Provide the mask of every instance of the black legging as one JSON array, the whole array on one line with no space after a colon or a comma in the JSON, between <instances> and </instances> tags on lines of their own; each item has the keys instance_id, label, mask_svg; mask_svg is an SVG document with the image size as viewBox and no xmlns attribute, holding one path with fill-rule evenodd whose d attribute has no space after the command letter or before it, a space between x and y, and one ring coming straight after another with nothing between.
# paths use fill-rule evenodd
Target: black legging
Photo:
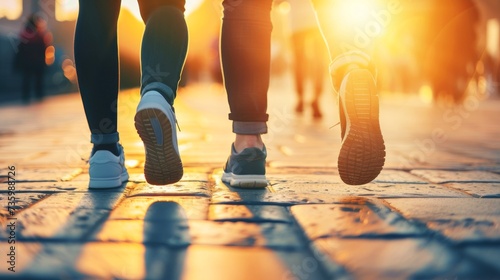
<instances>
[{"instance_id":1,"label":"black legging","mask_svg":"<svg viewBox=\"0 0 500 280\"><path fill-rule=\"evenodd\" d=\"M118 141L117 126L117 103L119 79L117 36L117 21L122 0L79 0L80 7L75 36L75 60L78 76L79 86L87 119L92 135L92 142L96 144L114 143ZM142 77L141 92L148 90L156 90L163 94L172 105L175 95L180 75L185 60L188 39L186 23L183 14L185 0L138 0L143 20L146 24L141 51L141 61Z\"/></svg>"},{"instance_id":2,"label":"black legging","mask_svg":"<svg viewBox=\"0 0 500 280\"><path fill-rule=\"evenodd\" d=\"M271 22L270 15L272 0L244 1L224 0L223 4L224 8L221 42L222 61L226 87L231 111L229 118L235 122L235 132L246 134L266 133L267 109L267 92L269 84ZM75 58L81 95L92 136L92 142L100 144L117 142L117 120L116 111L119 75L118 68L117 33L116 29L121 0L80 0L80 10L77 23L75 42ZM141 94L149 90L156 90L163 94L172 105L186 54L187 42L187 27L183 16L184 0L139 0L142 17L146 25L141 54L142 76Z\"/></svg>"}]
</instances>

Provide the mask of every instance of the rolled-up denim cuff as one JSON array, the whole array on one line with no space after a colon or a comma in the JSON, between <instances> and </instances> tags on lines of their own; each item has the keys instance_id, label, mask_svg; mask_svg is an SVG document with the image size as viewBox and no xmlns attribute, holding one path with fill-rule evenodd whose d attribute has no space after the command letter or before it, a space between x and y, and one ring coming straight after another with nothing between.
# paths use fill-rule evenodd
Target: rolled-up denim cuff
<instances>
[{"instance_id":1,"label":"rolled-up denim cuff","mask_svg":"<svg viewBox=\"0 0 500 280\"><path fill-rule=\"evenodd\" d=\"M116 133L106 134L91 134L91 143L96 144L110 144L117 143L119 140L119 134L117 131Z\"/></svg>"},{"instance_id":2,"label":"rolled-up denim cuff","mask_svg":"<svg viewBox=\"0 0 500 280\"><path fill-rule=\"evenodd\" d=\"M170 105L173 105L175 97L175 94L171 88L163 83L159 82L152 82L142 87L141 92L141 96L145 94L146 92L151 91L155 91L159 92L162 96L164 96L167 101Z\"/></svg>"},{"instance_id":3,"label":"rolled-up denim cuff","mask_svg":"<svg viewBox=\"0 0 500 280\"><path fill-rule=\"evenodd\" d=\"M233 121L233 133L239 134L250 135L264 134L267 133L267 123L265 122L251 122Z\"/></svg>"}]
</instances>

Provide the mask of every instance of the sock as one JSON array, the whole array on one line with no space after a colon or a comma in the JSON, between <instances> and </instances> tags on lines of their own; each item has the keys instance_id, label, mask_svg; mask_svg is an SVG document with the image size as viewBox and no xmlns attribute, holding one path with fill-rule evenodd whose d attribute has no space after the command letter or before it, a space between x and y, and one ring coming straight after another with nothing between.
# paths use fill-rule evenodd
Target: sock
<instances>
[{"instance_id":1,"label":"sock","mask_svg":"<svg viewBox=\"0 0 500 280\"><path fill-rule=\"evenodd\" d=\"M115 156L119 156L120 152L117 143L112 143L114 144L94 144L94 146L92 150L92 154L93 154L97 151L102 150L106 150L112 152Z\"/></svg>"}]
</instances>

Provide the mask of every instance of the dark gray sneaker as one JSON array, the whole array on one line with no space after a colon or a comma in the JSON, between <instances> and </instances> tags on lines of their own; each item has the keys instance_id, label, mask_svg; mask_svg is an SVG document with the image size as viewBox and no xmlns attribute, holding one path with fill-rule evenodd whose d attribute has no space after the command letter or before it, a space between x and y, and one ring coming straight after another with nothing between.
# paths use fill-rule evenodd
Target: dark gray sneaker
<instances>
[{"instance_id":1,"label":"dark gray sneaker","mask_svg":"<svg viewBox=\"0 0 500 280\"><path fill-rule=\"evenodd\" d=\"M248 188L265 188L268 184L265 175L265 167L267 154L265 146L262 150L258 148L246 148L238 154L232 144L231 154L226 163L222 177L222 181L228 183L231 187Z\"/></svg>"},{"instance_id":2,"label":"dark gray sneaker","mask_svg":"<svg viewBox=\"0 0 500 280\"><path fill-rule=\"evenodd\" d=\"M386 155L384 142L379 123L379 106L377 90L373 76L371 72L365 69L356 69L348 73L345 77L339 90L342 146L341 147L338 160L338 168L341 179L347 184L352 185L360 185L368 183L375 179L381 171L384 165Z\"/></svg>"}]
</instances>

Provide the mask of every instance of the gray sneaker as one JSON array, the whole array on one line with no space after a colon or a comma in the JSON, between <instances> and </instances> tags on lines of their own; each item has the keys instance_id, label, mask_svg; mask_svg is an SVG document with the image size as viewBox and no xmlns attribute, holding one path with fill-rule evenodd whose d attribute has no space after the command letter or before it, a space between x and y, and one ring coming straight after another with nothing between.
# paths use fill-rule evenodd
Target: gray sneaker
<instances>
[{"instance_id":1,"label":"gray sneaker","mask_svg":"<svg viewBox=\"0 0 500 280\"><path fill-rule=\"evenodd\" d=\"M144 143L146 160L145 161L144 173L147 182L154 185L163 185L177 182L183 177L183 168L179 152L175 125L176 121L173 109L161 94L155 91L150 91L143 95L137 109L135 117L135 126L140 137Z\"/></svg>"},{"instance_id":2,"label":"gray sneaker","mask_svg":"<svg viewBox=\"0 0 500 280\"><path fill-rule=\"evenodd\" d=\"M94 189L101 189L121 187L123 183L127 181L129 177L127 170L125 167L125 160L123 148L119 143L118 146L120 153L117 157L112 152L105 150L98 150L89 158L89 188Z\"/></svg>"},{"instance_id":3,"label":"gray sneaker","mask_svg":"<svg viewBox=\"0 0 500 280\"><path fill-rule=\"evenodd\" d=\"M265 146L262 150L258 148L246 148L238 154L232 144L231 154L226 163L222 177L222 181L228 183L231 187L248 188L265 188L268 184L265 175L265 167L267 154Z\"/></svg>"}]
</instances>

